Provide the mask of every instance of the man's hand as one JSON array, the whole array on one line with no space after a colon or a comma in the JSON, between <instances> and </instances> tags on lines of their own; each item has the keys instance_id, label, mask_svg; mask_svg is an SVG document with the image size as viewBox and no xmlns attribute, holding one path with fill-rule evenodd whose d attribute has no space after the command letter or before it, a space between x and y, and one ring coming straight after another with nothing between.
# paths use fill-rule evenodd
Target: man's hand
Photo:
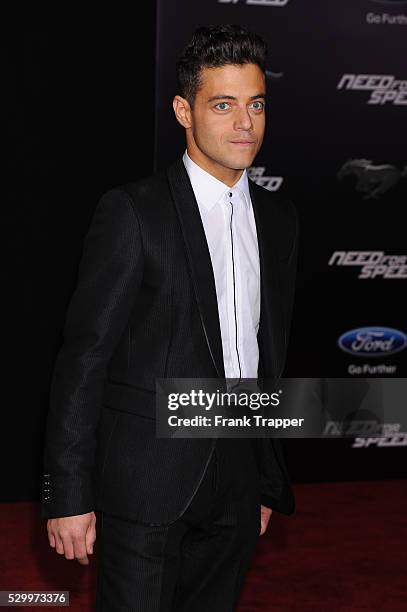
<instances>
[{"instance_id":1,"label":"man's hand","mask_svg":"<svg viewBox=\"0 0 407 612\"><path fill-rule=\"evenodd\" d=\"M273 510L265 506L261 505L261 525L260 536L264 534L266 530Z\"/></svg>"},{"instance_id":2,"label":"man's hand","mask_svg":"<svg viewBox=\"0 0 407 612\"><path fill-rule=\"evenodd\" d=\"M63 555L69 560L75 559L82 565L89 565L88 554L93 554L93 546L96 540L96 517L94 512L90 512L85 514L65 517L48 519L47 524L48 538L51 547L55 548L57 553Z\"/></svg>"}]
</instances>

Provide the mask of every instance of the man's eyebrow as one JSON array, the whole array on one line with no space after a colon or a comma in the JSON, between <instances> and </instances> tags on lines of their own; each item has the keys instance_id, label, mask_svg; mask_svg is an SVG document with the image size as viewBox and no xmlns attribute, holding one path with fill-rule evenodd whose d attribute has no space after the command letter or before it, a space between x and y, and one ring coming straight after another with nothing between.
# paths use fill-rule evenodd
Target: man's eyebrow
<instances>
[{"instance_id":1,"label":"man's eyebrow","mask_svg":"<svg viewBox=\"0 0 407 612\"><path fill-rule=\"evenodd\" d=\"M218 95L208 98L207 101L210 102L216 100L236 100L237 98L233 96L227 95ZM266 97L264 92L262 92L248 98L251 100L262 98L265 99Z\"/></svg>"}]
</instances>

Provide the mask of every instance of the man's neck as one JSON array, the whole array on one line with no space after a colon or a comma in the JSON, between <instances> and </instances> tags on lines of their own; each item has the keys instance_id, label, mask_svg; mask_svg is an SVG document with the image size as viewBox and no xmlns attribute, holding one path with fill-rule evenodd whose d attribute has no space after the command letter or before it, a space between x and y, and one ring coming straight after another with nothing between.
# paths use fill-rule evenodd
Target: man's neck
<instances>
[{"instance_id":1,"label":"man's neck","mask_svg":"<svg viewBox=\"0 0 407 612\"><path fill-rule=\"evenodd\" d=\"M204 170L229 187L233 187L238 182L244 171L244 169L233 169L225 167L210 160L205 156L196 148L191 148L187 146L187 153L191 160Z\"/></svg>"}]
</instances>

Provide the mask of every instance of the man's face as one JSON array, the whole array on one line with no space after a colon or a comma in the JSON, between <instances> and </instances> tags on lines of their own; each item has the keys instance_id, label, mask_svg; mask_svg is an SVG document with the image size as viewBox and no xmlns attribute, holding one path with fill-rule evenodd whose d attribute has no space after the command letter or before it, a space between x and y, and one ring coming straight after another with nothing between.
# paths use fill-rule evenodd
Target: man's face
<instances>
[{"instance_id":1,"label":"man's face","mask_svg":"<svg viewBox=\"0 0 407 612\"><path fill-rule=\"evenodd\" d=\"M201 74L202 84L196 95L193 109L191 111L191 127L188 137L202 160L210 167L220 167L237 170L249 167L252 163L262 144L265 126L265 76L257 64L245 64L243 65L230 65L214 68L203 68Z\"/></svg>"}]
</instances>

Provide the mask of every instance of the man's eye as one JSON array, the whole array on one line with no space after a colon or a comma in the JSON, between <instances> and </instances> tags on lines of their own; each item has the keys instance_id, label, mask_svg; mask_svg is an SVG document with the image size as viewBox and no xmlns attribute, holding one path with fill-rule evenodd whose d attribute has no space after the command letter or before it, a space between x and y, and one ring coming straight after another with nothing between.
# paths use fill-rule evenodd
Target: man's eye
<instances>
[{"instance_id":1,"label":"man's eye","mask_svg":"<svg viewBox=\"0 0 407 612\"><path fill-rule=\"evenodd\" d=\"M255 109L253 110L261 110L263 109L265 105L264 102L258 101L254 101L251 106Z\"/></svg>"},{"instance_id":2,"label":"man's eye","mask_svg":"<svg viewBox=\"0 0 407 612\"><path fill-rule=\"evenodd\" d=\"M215 107L216 108L219 110L227 110L227 109L229 106L229 104L225 102L220 102L222 103L218 103Z\"/></svg>"}]
</instances>

